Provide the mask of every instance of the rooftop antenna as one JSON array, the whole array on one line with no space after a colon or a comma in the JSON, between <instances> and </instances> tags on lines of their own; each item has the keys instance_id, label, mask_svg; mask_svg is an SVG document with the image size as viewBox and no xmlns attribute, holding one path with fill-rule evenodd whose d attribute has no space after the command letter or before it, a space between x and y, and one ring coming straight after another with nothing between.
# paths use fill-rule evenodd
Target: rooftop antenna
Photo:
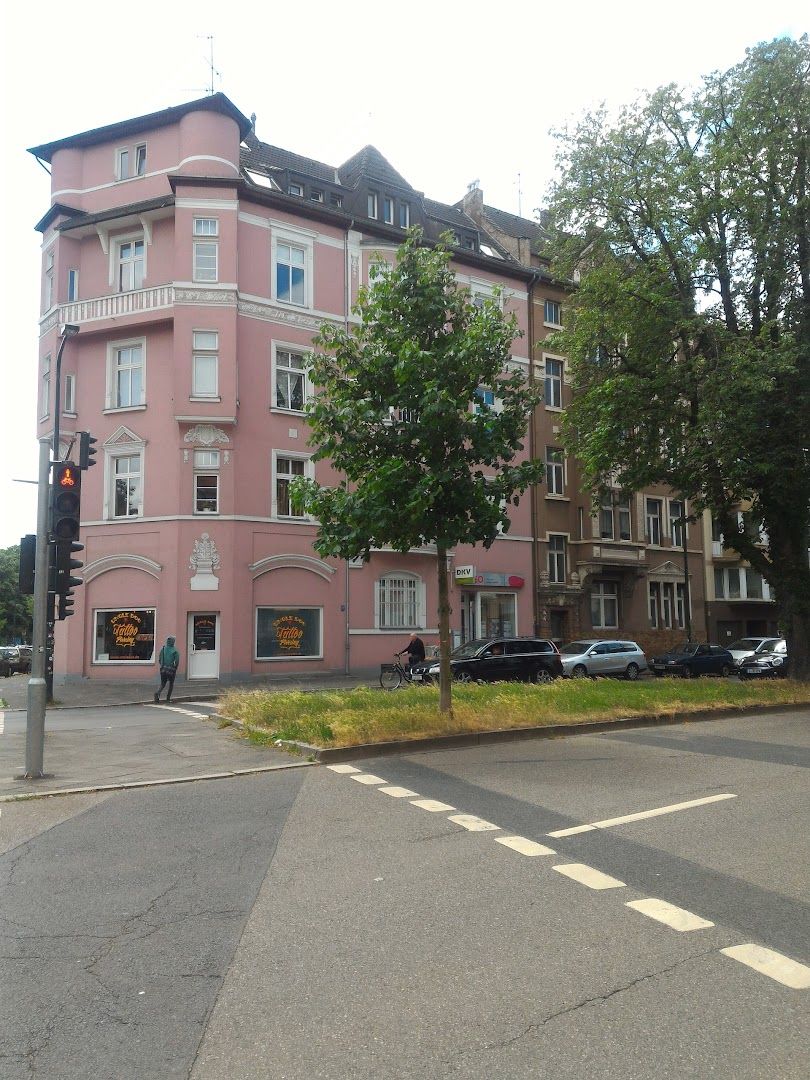
<instances>
[{"instance_id":1,"label":"rooftop antenna","mask_svg":"<svg viewBox=\"0 0 810 1080\"><path fill-rule=\"evenodd\" d=\"M522 173L518 172L517 177L518 199L518 216L522 218L522 197L521 178L521 174Z\"/></svg>"},{"instance_id":2,"label":"rooftop antenna","mask_svg":"<svg viewBox=\"0 0 810 1080\"><path fill-rule=\"evenodd\" d=\"M207 64L209 71L209 81L207 86L201 87L183 88L193 92L204 92L209 95L213 95L215 92L214 82L216 77L221 80L222 74L214 65L213 39L213 35L196 35L198 39L203 38L209 42L209 54Z\"/></svg>"}]
</instances>

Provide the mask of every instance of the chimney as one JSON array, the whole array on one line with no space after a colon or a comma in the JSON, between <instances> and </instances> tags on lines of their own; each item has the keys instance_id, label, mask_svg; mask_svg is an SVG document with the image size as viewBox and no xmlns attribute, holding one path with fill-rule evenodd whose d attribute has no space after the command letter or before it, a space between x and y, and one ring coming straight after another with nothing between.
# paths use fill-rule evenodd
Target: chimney
<instances>
[{"instance_id":1,"label":"chimney","mask_svg":"<svg viewBox=\"0 0 810 1080\"><path fill-rule=\"evenodd\" d=\"M479 186L479 181L477 179L468 185L468 189L464 196L462 206L464 212L480 225L483 218L483 193Z\"/></svg>"}]
</instances>

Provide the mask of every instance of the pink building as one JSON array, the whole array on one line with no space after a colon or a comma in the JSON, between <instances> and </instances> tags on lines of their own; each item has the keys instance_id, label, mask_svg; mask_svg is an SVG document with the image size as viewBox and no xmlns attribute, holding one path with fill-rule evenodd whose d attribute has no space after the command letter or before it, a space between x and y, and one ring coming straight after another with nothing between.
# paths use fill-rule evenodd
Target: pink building
<instances>
[{"instance_id":1,"label":"pink building","mask_svg":"<svg viewBox=\"0 0 810 1080\"><path fill-rule=\"evenodd\" d=\"M81 327L63 350L61 439L66 454L76 431L89 430L98 440L98 467L85 472L82 498L83 586L76 590L75 615L57 626L56 677L155 680L159 645L172 633L182 653L181 671L192 679L224 681L285 673L372 672L418 628L427 644L438 644L435 552L428 548L403 555L377 550L365 566L319 558L312 545L317 526L291 508L287 489L297 474L329 482L328 464L312 465L303 406L312 390L306 370L313 337L324 321L351 322L351 307L374 259L392 259L408 225L420 224L430 239L451 228L456 236L455 267L459 281L476 293L501 285L523 331L527 329L528 272L461 210L423 197L371 146L335 168L258 141L251 123L220 93L197 101L31 148L52 170L52 205L42 219L43 285L40 348L39 436L53 431L53 369L63 325ZM452 625L458 640L489 633L533 633L531 516L528 497L511 513L511 530L491 547L455 550ZM528 336L514 341L513 361L529 371Z\"/></svg>"}]
</instances>

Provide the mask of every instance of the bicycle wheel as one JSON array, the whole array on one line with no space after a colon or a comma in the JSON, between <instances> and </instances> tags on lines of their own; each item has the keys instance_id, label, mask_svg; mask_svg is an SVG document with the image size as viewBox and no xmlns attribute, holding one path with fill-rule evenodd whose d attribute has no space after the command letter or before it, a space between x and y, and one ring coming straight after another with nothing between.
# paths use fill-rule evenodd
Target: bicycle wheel
<instances>
[{"instance_id":1,"label":"bicycle wheel","mask_svg":"<svg viewBox=\"0 0 810 1080\"><path fill-rule=\"evenodd\" d=\"M380 678L380 684L383 689L392 691L400 687L402 682L402 676L399 670L395 668L381 671Z\"/></svg>"}]
</instances>

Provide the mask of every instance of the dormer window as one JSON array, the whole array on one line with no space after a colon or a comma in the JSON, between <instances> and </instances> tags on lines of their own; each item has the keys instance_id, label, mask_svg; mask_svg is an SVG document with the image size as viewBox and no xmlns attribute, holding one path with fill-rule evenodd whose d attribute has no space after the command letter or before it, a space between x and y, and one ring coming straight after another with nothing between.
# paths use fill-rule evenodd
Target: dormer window
<instances>
[{"instance_id":1,"label":"dormer window","mask_svg":"<svg viewBox=\"0 0 810 1080\"><path fill-rule=\"evenodd\" d=\"M367 217L375 219L378 217L378 196L376 192L370 191L367 197Z\"/></svg>"},{"instance_id":2,"label":"dormer window","mask_svg":"<svg viewBox=\"0 0 810 1080\"><path fill-rule=\"evenodd\" d=\"M309 197L311 201L323 203L324 199L324 195L322 191L318 189L311 189Z\"/></svg>"},{"instance_id":3,"label":"dormer window","mask_svg":"<svg viewBox=\"0 0 810 1080\"><path fill-rule=\"evenodd\" d=\"M303 197L304 193L304 189L303 185L297 182L290 182L288 189L288 194L299 197Z\"/></svg>"},{"instance_id":4,"label":"dormer window","mask_svg":"<svg viewBox=\"0 0 810 1080\"><path fill-rule=\"evenodd\" d=\"M386 195L383 199L383 220L389 224L393 224L394 220L394 199Z\"/></svg>"},{"instance_id":5,"label":"dormer window","mask_svg":"<svg viewBox=\"0 0 810 1080\"><path fill-rule=\"evenodd\" d=\"M330 193L330 204L334 207L338 208L342 208L343 204L343 198L341 194L335 193Z\"/></svg>"},{"instance_id":6,"label":"dormer window","mask_svg":"<svg viewBox=\"0 0 810 1080\"><path fill-rule=\"evenodd\" d=\"M123 147L118 149L116 161L116 179L124 180L145 175L146 171L146 144L139 144L134 147Z\"/></svg>"},{"instance_id":7,"label":"dormer window","mask_svg":"<svg viewBox=\"0 0 810 1080\"><path fill-rule=\"evenodd\" d=\"M399 228L407 229L410 225L410 204L406 202L401 202L399 206Z\"/></svg>"}]
</instances>

